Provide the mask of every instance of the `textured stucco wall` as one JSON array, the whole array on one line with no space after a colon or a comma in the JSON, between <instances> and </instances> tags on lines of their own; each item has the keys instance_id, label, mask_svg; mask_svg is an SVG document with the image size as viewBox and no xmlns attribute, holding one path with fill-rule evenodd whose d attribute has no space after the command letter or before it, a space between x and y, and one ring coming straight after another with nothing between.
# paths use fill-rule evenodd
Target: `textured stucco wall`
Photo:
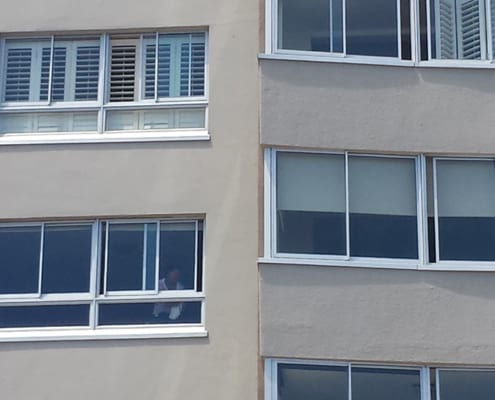
<instances>
[{"instance_id":1,"label":"textured stucco wall","mask_svg":"<svg viewBox=\"0 0 495 400\"><path fill-rule=\"evenodd\" d=\"M4 3L0 15L0 34L44 31L55 32L82 30L143 29L203 27L209 30L209 130L212 138L210 142L13 146L0 146L0 220L60 217L93 217L100 216L206 214L205 257L206 327L210 333L208 339L56 342L52 343L0 343L0 384L4 399L153 399L255 399L258 393L257 328L257 303L258 287L256 263L258 248L257 230L258 144L258 87L259 5L257 1L229 0L132 1L106 0L69 1L65 0L21 0Z\"/></svg>"},{"instance_id":2,"label":"textured stucco wall","mask_svg":"<svg viewBox=\"0 0 495 400\"><path fill-rule=\"evenodd\" d=\"M495 365L495 344L493 337L495 330L495 294L493 290L495 275L491 273L401 270L362 268L260 265L261 353L265 357L286 357L394 363Z\"/></svg>"},{"instance_id":3,"label":"textured stucco wall","mask_svg":"<svg viewBox=\"0 0 495 400\"><path fill-rule=\"evenodd\" d=\"M449 153L475 154L480 153L495 154L494 114L495 100L495 75L492 69L419 68L270 60L261 60L262 87L261 108L261 142L266 145L283 145L359 151Z\"/></svg>"}]
</instances>

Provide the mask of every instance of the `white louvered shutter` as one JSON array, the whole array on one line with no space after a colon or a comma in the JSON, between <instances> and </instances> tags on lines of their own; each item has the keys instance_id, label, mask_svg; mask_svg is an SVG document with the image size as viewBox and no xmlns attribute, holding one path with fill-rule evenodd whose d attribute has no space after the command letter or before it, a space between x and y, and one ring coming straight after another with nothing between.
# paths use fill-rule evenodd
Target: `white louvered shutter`
<instances>
[{"instance_id":1,"label":"white louvered shutter","mask_svg":"<svg viewBox=\"0 0 495 400\"><path fill-rule=\"evenodd\" d=\"M55 47L53 51L53 56L51 101L61 101L65 100L66 75L67 61L67 47ZM42 47L41 66L40 89L40 101L48 101L49 75L50 71L51 47Z\"/></svg>"},{"instance_id":2,"label":"white louvered shutter","mask_svg":"<svg viewBox=\"0 0 495 400\"><path fill-rule=\"evenodd\" d=\"M5 75L3 100L9 102L26 101L30 101L31 85L31 66L33 58L33 48L29 47L23 47L15 48L16 47L6 49L6 58Z\"/></svg>"},{"instance_id":3,"label":"white louvered shutter","mask_svg":"<svg viewBox=\"0 0 495 400\"><path fill-rule=\"evenodd\" d=\"M158 72L157 85L158 97L171 97L171 51L172 47L171 43L159 43L158 50ZM151 99L155 98L155 90L156 50L156 44L146 44L145 56L144 99Z\"/></svg>"},{"instance_id":4,"label":"white louvered shutter","mask_svg":"<svg viewBox=\"0 0 495 400\"><path fill-rule=\"evenodd\" d=\"M191 41L190 43L181 43L181 62L180 69L181 67L180 80L180 96L204 96L204 82L205 60L205 42L197 42Z\"/></svg>"},{"instance_id":5,"label":"white louvered shutter","mask_svg":"<svg viewBox=\"0 0 495 400\"><path fill-rule=\"evenodd\" d=\"M481 14L482 16L480 1L478 0L458 0L457 6L458 26L458 58L465 59L479 59L484 58L482 46L481 29Z\"/></svg>"},{"instance_id":6,"label":"white louvered shutter","mask_svg":"<svg viewBox=\"0 0 495 400\"><path fill-rule=\"evenodd\" d=\"M109 96L111 102L135 101L136 75L136 60L137 42L129 43L121 43L117 42L112 44L111 51L110 80L110 92Z\"/></svg>"},{"instance_id":7,"label":"white louvered shutter","mask_svg":"<svg viewBox=\"0 0 495 400\"><path fill-rule=\"evenodd\" d=\"M100 61L100 51L99 46L83 45L77 46L74 89L74 100L79 101L84 101L97 100L98 94L99 67Z\"/></svg>"}]
</instances>

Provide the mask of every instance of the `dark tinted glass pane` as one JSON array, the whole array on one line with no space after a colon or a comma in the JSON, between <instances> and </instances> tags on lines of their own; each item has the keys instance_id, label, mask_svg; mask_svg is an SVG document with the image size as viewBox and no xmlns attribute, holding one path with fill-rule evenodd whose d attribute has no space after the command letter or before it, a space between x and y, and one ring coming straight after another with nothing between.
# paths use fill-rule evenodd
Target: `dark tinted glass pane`
<instances>
[{"instance_id":1,"label":"dark tinted glass pane","mask_svg":"<svg viewBox=\"0 0 495 400\"><path fill-rule=\"evenodd\" d=\"M401 58L405 60L411 60L411 32L410 7L409 0L401 0L400 4L401 20Z\"/></svg>"},{"instance_id":2,"label":"dark tinted glass pane","mask_svg":"<svg viewBox=\"0 0 495 400\"><path fill-rule=\"evenodd\" d=\"M365 0L348 0L346 4L346 22L347 54L357 55L380 56L398 57L398 41L397 4L396 0L377 0L373 1Z\"/></svg>"},{"instance_id":3,"label":"dark tinted glass pane","mask_svg":"<svg viewBox=\"0 0 495 400\"><path fill-rule=\"evenodd\" d=\"M196 232L194 223L162 223L160 225L160 260L159 275L160 279L159 286L160 290L171 290L194 289L195 275L196 251Z\"/></svg>"},{"instance_id":4,"label":"dark tinted glass pane","mask_svg":"<svg viewBox=\"0 0 495 400\"><path fill-rule=\"evenodd\" d=\"M54 226L46 225L44 235L43 265L42 284L42 292L47 293L76 292L89 292L92 229L91 225L67 226Z\"/></svg>"},{"instance_id":5,"label":"dark tinted glass pane","mask_svg":"<svg viewBox=\"0 0 495 400\"><path fill-rule=\"evenodd\" d=\"M437 160L436 166L437 176L437 191L439 235L440 260L470 260L491 261L495 260L495 165L494 161Z\"/></svg>"},{"instance_id":6,"label":"dark tinted glass pane","mask_svg":"<svg viewBox=\"0 0 495 400\"><path fill-rule=\"evenodd\" d=\"M352 368L351 374L352 382L352 396L353 400L380 400L389 399L412 400L421 400L420 385L420 375L419 371L372 368Z\"/></svg>"},{"instance_id":7,"label":"dark tinted glass pane","mask_svg":"<svg viewBox=\"0 0 495 400\"><path fill-rule=\"evenodd\" d=\"M38 293L39 263L41 232L41 227L26 227L0 228L0 294L31 293Z\"/></svg>"},{"instance_id":8,"label":"dark tinted glass pane","mask_svg":"<svg viewBox=\"0 0 495 400\"><path fill-rule=\"evenodd\" d=\"M277 247L279 252L285 253L318 254L345 255L346 251L346 230L345 213L318 212L304 211L288 211L280 210L277 214Z\"/></svg>"},{"instance_id":9,"label":"dark tinted glass pane","mask_svg":"<svg viewBox=\"0 0 495 400\"><path fill-rule=\"evenodd\" d=\"M158 303L106 304L100 304L98 310L98 315L99 325L130 325L153 324L173 324L196 323L201 323L201 302L183 302L165 303L162 302Z\"/></svg>"},{"instance_id":10,"label":"dark tinted glass pane","mask_svg":"<svg viewBox=\"0 0 495 400\"><path fill-rule=\"evenodd\" d=\"M419 3L419 11L420 33L420 55L421 60L428 60L428 47L427 24L427 11L426 4L427 0L421 0Z\"/></svg>"},{"instance_id":11,"label":"dark tinted glass pane","mask_svg":"<svg viewBox=\"0 0 495 400\"><path fill-rule=\"evenodd\" d=\"M155 260L154 254L156 246L156 237L153 232L156 232L156 224L110 224L108 230L107 291L132 290L145 290L154 276Z\"/></svg>"},{"instance_id":12,"label":"dark tinted glass pane","mask_svg":"<svg viewBox=\"0 0 495 400\"><path fill-rule=\"evenodd\" d=\"M349 160L349 190L350 212L350 243L352 256L394 258L418 258L417 210L415 161L411 159L351 156Z\"/></svg>"},{"instance_id":13,"label":"dark tinted glass pane","mask_svg":"<svg viewBox=\"0 0 495 400\"><path fill-rule=\"evenodd\" d=\"M330 52L342 52L343 46L343 23L342 0L284 0L279 2L279 21L280 27L278 39L278 47L283 49L313 51Z\"/></svg>"},{"instance_id":14,"label":"dark tinted glass pane","mask_svg":"<svg viewBox=\"0 0 495 400\"><path fill-rule=\"evenodd\" d=\"M0 328L42 327L79 326L89 326L89 305L51 305L49 306L24 306L0 307Z\"/></svg>"},{"instance_id":15,"label":"dark tinted glass pane","mask_svg":"<svg viewBox=\"0 0 495 400\"><path fill-rule=\"evenodd\" d=\"M495 391L495 371L453 371L441 370L439 372L440 396L441 400L493 400Z\"/></svg>"},{"instance_id":16,"label":"dark tinted glass pane","mask_svg":"<svg viewBox=\"0 0 495 400\"><path fill-rule=\"evenodd\" d=\"M278 400L299 400L303 399L320 400L348 400L348 378L347 367L307 365L285 364L279 364L278 369Z\"/></svg>"}]
</instances>

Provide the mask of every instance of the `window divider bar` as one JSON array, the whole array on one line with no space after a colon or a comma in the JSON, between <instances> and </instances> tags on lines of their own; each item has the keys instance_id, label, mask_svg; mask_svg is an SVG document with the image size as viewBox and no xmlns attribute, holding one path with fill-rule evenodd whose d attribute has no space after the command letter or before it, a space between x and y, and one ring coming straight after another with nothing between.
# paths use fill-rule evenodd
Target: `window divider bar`
<instances>
[{"instance_id":1,"label":"window divider bar","mask_svg":"<svg viewBox=\"0 0 495 400\"><path fill-rule=\"evenodd\" d=\"M439 233L439 226L438 203L438 190L437 183L438 185L437 176L437 161L435 157L432 160L433 166L432 164L433 172L433 186L434 208L434 215L435 237L435 246L436 260L437 264L440 260Z\"/></svg>"},{"instance_id":2,"label":"window divider bar","mask_svg":"<svg viewBox=\"0 0 495 400\"><path fill-rule=\"evenodd\" d=\"M426 12L427 16L426 20L427 28L427 40L428 56L428 60L432 60L432 45L431 18L431 0L423 0L426 1Z\"/></svg>"},{"instance_id":3,"label":"window divider bar","mask_svg":"<svg viewBox=\"0 0 495 400\"><path fill-rule=\"evenodd\" d=\"M155 262L155 283L154 281L155 289L155 293L158 294L160 289L159 288L159 279L160 279L159 275L160 271L159 272L160 248L160 242L161 222L157 220L156 224L157 228L156 241Z\"/></svg>"},{"instance_id":4,"label":"window divider bar","mask_svg":"<svg viewBox=\"0 0 495 400\"><path fill-rule=\"evenodd\" d=\"M146 290L147 272L147 248L148 242L147 238L148 230L148 224L145 223L143 226L143 249L142 270L142 290Z\"/></svg>"},{"instance_id":5,"label":"window divider bar","mask_svg":"<svg viewBox=\"0 0 495 400\"><path fill-rule=\"evenodd\" d=\"M107 284L108 264L108 245L109 233L110 225L107 220L101 223L105 224L105 245L104 252L105 256L104 269L104 281L103 294L106 295L107 293Z\"/></svg>"},{"instance_id":6,"label":"window divider bar","mask_svg":"<svg viewBox=\"0 0 495 400\"><path fill-rule=\"evenodd\" d=\"M419 7L418 0L410 0L410 24L411 28L410 32L411 50L411 59L415 64L421 60L420 49L420 30L419 28L420 24L419 11Z\"/></svg>"},{"instance_id":7,"label":"window divider bar","mask_svg":"<svg viewBox=\"0 0 495 400\"><path fill-rule=\"evenodd\" d=\"M343 40L343 56L346 56L347 54L347 37L346 28L347 30L346 23L346 4L347 0L342 0L342 18L343 34L342 32Z\"/></svg>"},{"instance_id":8,"label":"window divider bar","mask_svg":"<svg viewBox=\"0 0 495 400\"><path fill-rule=\"evenodd\" d=\"M52 89L53 73L54 53L55 49L54 46L55 38L54 40L54 35L52 35L50 41L50 57L49 66L48 83L47 102L49 106L52 102ZM41 57L42 59L42 54Z\"/></svg>"},{"instance_id":9,"label":"window divider bar","mask_svg":"<svg viewBox=\"0 0 495 400\"><path fill-rule=\"evenodd\" d=\"M154 87L154 101L157 102L159 98L158 93L158 77L159 57L159 34L160 33L156 32L155 37L155 66ZM143 53L145 53L144 50Z\"/></svg>"},{"instance_id":10,"label":"window divider bar","mask_svg":"<svg viewBox=\"0 0 495 400\"><path fill-rule=\"evenodd\" d=\"M277 183L277 153L275 149L271 153L270 167L271 171L271 181L270 190L271 204L271 208L274 212L269 216L271 220L269 231L270 238L271 256L273 256L278 252L277 239L277 235L278 231L277 226L277 189L276 191Z\"/></svg>"},{"instance_id":11,"label":"window divider bar","mask_svg":"<svg viewBox=\"0 0 495 400\"><path fill-rule=\"evenodd\" d=\"M348 366L348 400L352 400L352 373L351 375L352 370L351 363L349 363Z\"/></svg>"},{"instance_id":12,"label":"window divider bar","mask_svg":"<svg viewBox=\"0 0 495 400\"><path fill-rule=\"evenodd\" d=\"M437 367L435 370L435 383L436 399L434 400L441 400L440 385L440 377L439 370Z\"/></svg>"},{"instance_id":13,"label":"window divider bar","mask_svg":"<svg viewBox=\"0 0 495 400\"><path fill-rule=\"evenodd\" d=\"M431 385L430 378L430 371L429 367L423 367L420 371L420 384L421 400L431 400L431 394L430 389Z\"/></svg>"},{"instance_id":14,"label":"window divider bar","mask_svg":"<svg viewBox=\"0 0 495 400\"><path fill-rule=\"evenodd\" d=\"M99 220L97 220L93 223L92 230L91 257L90 276L90 292L92 299L90 306L90 327L94 329L96 325L96 301L95 301L98 292L100 271L99 272L100 258L98 249L99 247L99 243L101 243L101 231L99 228Z\"/></svg>"},{"instance_id":15,"label":"window divider bar","mask_svg":"<svg viewBox=\"0 0 495 400\"><path fill-rule=\"evenodd\" d=\"M332 54L333 52L333 6L333 0L329 0L329 49Z\"/></svg>"},{"instance_id":16,"label":"window divider bar","mask_svg":"<svg viewBox=\"0 0 495 400\"><path fill-rule=\"evenodd\" d=\"M346 230L346 257L348 261L351 257L350 250L350 210L349 187L349 153L345 151L345 208Z\"/></svg>"},{"instance_id":17,"label":"window divider bar","mask_svg":"<svg viewBox=\"0 0 495 400\"><path fill-rule=\"evenodd\" d=\"M197 219L194 224L195 226L195 236L194 257L194 261L195 259L194 266L194 291L197 291L198 287L197 283L198 267L198 246L199 226Z\"/></svg>"},{"instance_id":18,"label":"window divider bar","mask_svg":"<svg viewBox=\"0 0 495 400\"><path fill-rule=\"evenodd\" d=\"M192 82L192 34L189 34L189 41L188 48L189 46L188 63L188 96L191 96Z\"/></svg>"},{"instance_id":19,"label":"window divider bar","mask_svg":"<svg viewBox=\"0 0 495 400\"><path fill-rule=\"evenodd\" d=\"M493 40L492 33L494 30L492 27L492 25L495 21L492 21L492 14L491 9L493 0L486 0L485 5L485 16L486 26L485 30L486 34L486 38L487 56L488 60L493 60Z\"/></svg>"},{"instance_id":20,"label":"window divider bar","mask_svg":"<svg viewBox=\"0 0 495 400\"><path fill-rule=\"evenodd\" d=\"M41 229L40 236L40 243L39 262L38 283L38 297L41 297L42 291L42 283L43 273L42 275L43 268L44 246L45 227L45 223L42 223L40 229Z\"/></svg>"},{"instance_id":21,"label":"window divider bar","mask_svg":"<svg viewBox=\"0 0 495 400\"><path fill-rule=\"evenodd\" d=\"M97 99L99 110L98 114L97 129L97 133L103 133L105 129L105 125L106 113L104 106L108 95L109 89L109 83L107 88L106 82L108 82L110 77L110 73L109 68L110 64L108 61L111 57L111 50L109 44L109 34L103 34L100 38L100 60L99 69L98 92Z\"/></svg>"},{"instance_id":22,"label":"window divider bar","mask_svg":"<svg viewBox=\"0 0 495 400\"><path fill-rule=\"evenodd\" d=\"M427 228L428 224L426 206L427 208L426 183L426 161L424 155L420 155L416 160L416 172L417 206L418 236L418 256L420 265L425 265L428 261L428 255L427 251L428 247L427 238Z\"/></svg>"},{"instance_id":23,"label":"window divider bar","mask_svg":"<svg viewBox=\"0 0 495 400\"><path fill-rule=\"evenodd\" d=\"M271 257L273 253L271 243L271 213L272 215L271 199L273 196L273 191L271 179L271 173L270 169L272 161L272 150L268 149L264 149L264 183L263 187L264 193L264 216L263 214L264 220L263 230L264 248L263 253L265 258Z\"/></svg>"},{"instance_id":24,"label":"window divider bar","mask_svg":"<svg viewBox=\"0 0 495 400\"><path fill-rule=\"evenodd\" d=\"M401 0L396 0L396 5L397 9L396 13L397 17L397 30L398 28L397 34L397 38L398 56L399 60L402 60L402 27L401 4Z\"/></svg>"},{"instance_id":25,"label":"window divider bar","mask_svg":"<svg viewBox=\"0 0 495 400\"><path fill-rule=\"evenodd\" d=\"M486 8L486 4L485 0L478 0L479 7L480 11L479 16L480 41L481 55L481 59L484 60L488 58L488 29L487 31L488 26L487 22L488 14L490 14L488 9Z\"/></svg>"}]
</instances>

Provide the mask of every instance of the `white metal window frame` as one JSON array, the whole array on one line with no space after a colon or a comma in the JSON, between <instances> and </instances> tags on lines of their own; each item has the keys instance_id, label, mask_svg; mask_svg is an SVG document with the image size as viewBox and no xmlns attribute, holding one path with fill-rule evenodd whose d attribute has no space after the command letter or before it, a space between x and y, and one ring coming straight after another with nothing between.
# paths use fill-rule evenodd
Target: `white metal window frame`
<instances>
[{"instance_id":1,"label":"white metal window frame","mask_svg":"<svg viewBox=\"0 0 495 400\"><path fill-rule=\"evenodd\" d=\"M483 43L487 52L485 60L466 60L461 59L449 60L432 58L432 45L430 0L410 0L411 60L401 60L401 33L400 0L397 0L398 29L398 57L363 56L357 55L346 55L345 50L345 27L346 23L345 12L345 0L343 0L343 53L332 53L281 49L278 45L279 22L278 17L278 2L284 0L267 0L265 4L265 28L264 53L259 55L259 59L276 59L281 60L327 62L400 66L409 67L413 66L420 67L465 68L495 68L495 56L493 52L492 40L490 27L492 23L491 18L491 12L486 12L480 28ZM427 36L428 60L421 60L420 47L420 1L427 1ZM490 10L491 0L480 0L484 5L484 10Z\"/></svg>"},{"instance_id":2,"label":"white metal window frame","mask_svg":"<svg viewBox=\"0 0 495 400\"><path fill-rule=\"evenodd\" d=\"M425 155L392 155L388 154L341 152L266 148L264 152L264 225L263 257L259 258L259 263L325 266L335 266L358 267L423 270L470 271L495 271L495 262L489 261L445 261L439 259L439 248L438 225L436 198L436 183L433 182L434 209L435 231L435 237L429 239L428 230L427 168ZM332 255L285 253L277 252L277 212L276 187L277 181L276 170L277 152L286 153L317 154L325 154L340 155L345 157L346 185L346 256ZM418 259L381 258L369 257L350 257L349 203L349 192L348 162L349 156L355 156L403 159L414 159L416 167L417 235L418 241ZM455 157L431 157L434 165L437 160L445 160L450 159L459 161L482 160L494 160L489 158ZM435 240L436 262L429 262L429 240ZM433 170L433 178L436 179L436 174Z\"/></svg>"},{"instance_id":3,"label":"white metal window frame","mask_svg":"<svg viewBox=\"0 0 495 400\"><path fill-rule=\"evenodd\" d=\"M348 388L348 400L352 400L352 369L355 368L402 370L419 372L421 400L431 400L431 372L435 372L435 390L436 400L441 400L440 395L440 387L439 372L444 371L475 372L495 372L495 368L481 368L469 366L441 367L418 365L396 365L389 363L382 364L374 362L370 363L362 362L342 362L288 359L276 358L268 358L264 360L264 396L265 400L279 400L278 393L278 368L280 364L288 365L315 366L339 367L347 369Z\"/></svg>"},{"instance_id":4,"label":"white metal window frame","mask_svg":"<svg viewBox=\"0 0 495 400\"><path fill-rule=\"evenodd\" d=\"M163 31L134 34L139 37L137 49L137 84L136 91L139 97L135 102L109 102L110 46L111 37L119 38L120 33L112 34L104 33L97 35L92 34L80 36L55 34L42 36L10 36L0 37L0 94L4 94L3 79L6 70L5 57L8 40L46 40L50 42L52 49L50 59L53 60L53 45L58 41L82 40L96 37L100 42L100 57L98 91L97 101L74 101L52 102L51 97L52 65L50 64L49 84L48 91L49 96L47 101L27 102L0 102L0 119L2 113L25 113L90 112L98 112L97 127L97 132L23 133L9 133L0 135L0 145L23 144L76 143L165 141L185 141L210 140L208 129L209 67L209 35L207 30L191 30L185 31ZM205 46L204 79L204 96L192 96L160 98L155 90L155 99L144 99L143 93L144 87L143 67L144 63L143 47L145 38L154 35L157 43L160 37L175 34L182 34L187 35L191 38L194 34L203 34ZM112 111L121 111L158 110L161 109L173 110L190 109L199 109L204 110L204 128L186 128L112 131L106 129L106 113ZM157 84L158 69L155 65L155 89ZM158 63L158 57L155 56L155 62Z\"/></svg>"},{"instance_id":5,"label":"white metal window frame","mask_svg":"<svg viewBox=\"0 0 495 400\"><path fill-rule=\"evenodd\" d=\"M205 219L175 219L171 218L139 219L108 219L12 223L0 223L0 228L41 227L41 241L39 263L38 292L21 294L0 294L0 306L28 306L73 305L84 304L89 306L89 325L85 327L52 327L0 328L0 341L15 341L103 339L118 339L160 337L203 337L208 335L205 329L205 294L204 290L205 274L202 273L201 290L197 287L198 281L198 270L199 264L204 272L204 250L205 242L203 238L202 250L203 258L198 260L199 247L198 237L201 223L203 233L205 228ZM101 251L107 252L107 242L102 246L102 225L106 222L121 224L144 224L156 223L159 229L160 224L195 224L195 253L194 290L161 291L157 288L153 291L133 291L107 292L100 294L100 284L101 268L104 268L106 276L106 266L101 266ZM91 243L91 257L89 291L84 293L41 293L44 229L44 225L55 226L77 226L88 225L92 226ZM98 325L98 308L100 304L155 303L161 302L201 302L201 319L199 323L176 324L128 325ZM156 285L158 285L158 268L156 268ZM156 262L160 262L157 255ZM157 236L159 241L159 230Z\"/></svg>"}]
</instances>

